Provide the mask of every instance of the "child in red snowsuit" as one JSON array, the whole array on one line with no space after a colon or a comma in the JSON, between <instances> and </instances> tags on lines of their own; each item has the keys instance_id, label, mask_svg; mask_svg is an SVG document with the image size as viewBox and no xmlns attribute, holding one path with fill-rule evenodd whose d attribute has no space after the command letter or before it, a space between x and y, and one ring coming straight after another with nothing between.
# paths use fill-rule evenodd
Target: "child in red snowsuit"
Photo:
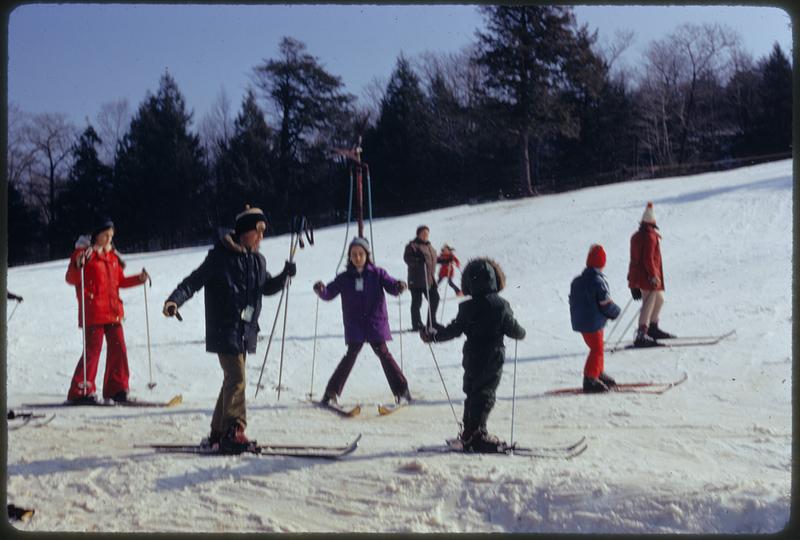
<instances>
[{"instance_id":1,"label":"child in red snowsuit","mask_svg":"<svg viewBox=\"0 0 800 540\"><path fill-rule=\"evenodd\" d=\"M452 279L455 273L455 267L460 268L460 262L454 253L455 249L447 244L444 244L436 261L440 264L439 277L437 283L439 286L444 279L448 279L448 284L455 292L457 296L462 297L463 293Z\"/></svg>"},{"instance_id":2,"label":"child in red snowsuit","mask_svg":"<svg viewBox=\"0 0 800 540\"><path fill-rule=\"evenodd\" d=\"M139 274L128 276L123 275L124 263L113 245L114 223L107 219L93 231L91 238L81 237L77 242L69 263L65 278L67 283L75 287L78 304L78 324L85 330L86 360L82 355L74 371L67 398L71 402L95 402L95 382L104 336L106 341L107 354L105 372L103 380L103 398L118 401L128 401L129 373L127 352L122 325L124 317L123 303L119 295L119 289L141 285L149 278L144 268ZM86 361L86 378L84 387L84 361ZM84 325L83 314L84 310L86 319ZM83 272L83 286L80 280Z\"/></svg>"}]
</instances>

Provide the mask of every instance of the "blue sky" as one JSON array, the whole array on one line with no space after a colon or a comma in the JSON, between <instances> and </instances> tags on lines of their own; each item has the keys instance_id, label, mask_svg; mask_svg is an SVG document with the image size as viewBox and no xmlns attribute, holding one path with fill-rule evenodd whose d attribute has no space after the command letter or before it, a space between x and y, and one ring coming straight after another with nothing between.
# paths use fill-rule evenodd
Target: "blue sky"
<instances>
[{"instance_id":1,"label":"blue sky","mask_svg":"<svg viewBox=\"0 0 800 540\"><path fill-rule=\"evenodd\" d=\"M475 40L475 31L484 23L475 5L206 5L42 4L18 6L9 16L8 100L29 112L62 112L79 125L84 125L86 116L93 122L101 104L126 98L134 111L149 92L156 91L160 75L169 69L198 121L208 111L223 87L236 111L251 79L252 68L267 58L276 57L280 38L288 35L303 41L329 72L342 77L348 91L358 96L373 77L388 78L401 51L410 58L425 51L452 52ZM664 37L682 23L720 22L740 32L745 48L757 58L769 53L775 40L790 54L792 42L789 14L777 8L735 6L575 6L578 23L588 23L591 29L598 29L601 42L611 41L617 29L632 29L637 38L623 60L634 65L650 41Z\"/></svg>"}]
</instances>

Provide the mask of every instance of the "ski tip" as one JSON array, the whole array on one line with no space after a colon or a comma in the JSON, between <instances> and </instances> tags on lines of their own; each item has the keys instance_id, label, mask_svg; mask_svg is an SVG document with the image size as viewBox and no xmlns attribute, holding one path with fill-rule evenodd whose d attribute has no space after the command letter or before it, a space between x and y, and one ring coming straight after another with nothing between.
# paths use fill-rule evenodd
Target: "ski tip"
<instances>
[{"instance_id":1,"label":"ski tip","mask_svg":"<svg viewBox=\"0 0 800 540\"><path fill-rule=\"evenodd\" d=\"M359 433L352 443L353 447L357 447L362 437L362 433Z\"/></svg>"},{"instance_id":2,"label":"ski tip","mask_svg":"<svg viewBox=\"0 0 800 540\"><path fill-rule=\"evenodd\" d=\"M166 406L169 407L175 406L182 403L182 394L178 394L171 399L167 402Z\"/></svg>"}]
</instances>

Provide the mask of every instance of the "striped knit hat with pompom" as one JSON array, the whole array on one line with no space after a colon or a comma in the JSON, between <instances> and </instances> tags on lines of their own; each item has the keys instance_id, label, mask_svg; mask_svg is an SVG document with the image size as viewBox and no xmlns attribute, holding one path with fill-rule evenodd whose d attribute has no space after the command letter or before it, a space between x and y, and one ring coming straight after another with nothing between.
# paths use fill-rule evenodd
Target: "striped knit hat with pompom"
<instances>
[{"instance_id":1,"label":"striped knit hat with pompom","mask_svg":"<svg viewBox=\"0 0 800 540\"><path fill-rule=\"evenodd\" d=\"M256 229L258 222L263 221L266 227L267 221L266 217L261 209L247 205L245 205L245 210L238 214L235 221L235 233L239 235L250 230Z\"/></svg>"},{"instance_id":2,"label":"striped knit hat with pompom","mask_svg":"<svg viewBox=\"0 0 800 540\"><path fill-rule=\"evenodd\" d=\"M645 223L654 224L656 223L656 219L654 211L652 202L648 202L645 210L642 216L641 222Z\"/></svg>"}]
</instances>

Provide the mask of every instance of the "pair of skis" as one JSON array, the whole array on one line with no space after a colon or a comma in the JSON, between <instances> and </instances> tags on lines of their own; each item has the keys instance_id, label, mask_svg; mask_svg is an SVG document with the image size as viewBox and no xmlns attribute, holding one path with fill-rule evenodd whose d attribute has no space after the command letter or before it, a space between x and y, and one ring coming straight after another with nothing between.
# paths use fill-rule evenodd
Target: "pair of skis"
<instances>
[{"instance_id":1,"label":"pair of skis","mask_svg":"<svg viewBox=\"0 0 800 540\"><path fill-rule=\"evenodd\" d=\"M658 339L656 342L648 347L635 347L633 341L624 341L613 346L606 345L605 350L611 352L635 349L637 350L664 347L670 348L677 347L706 346L716 345L726 338L730 337L736 333L735 329L723 334L714 336L694 336L667 338Z\"/></svg>"},{"instance_id":2,"label":"pair of skis","mask_svg":"<svg viewBox=\"0 0 800 540\"><path fill-rule=\"evenodd\" d=\"M134 399L130 399L123 401L114 401L113 399L103 400L69 401L44 403L35 403L23 404L24 407L35 408L85 407L132 407L155 408L166 408L175 406L182 403L182 395L179 394L167 401L151 401Z\"/></svg>"},{"instance_id":3,"label":"pair of skis","mask_svg":"<svg viewBox=\"0 0 800 540\"><path fill-rule=\"evenodd\" d=\"M344 445L336 446L312 445L258 444L253 440L241 453L245 453L266 456L277 456L326 459L337 459L353 453L357 448L362 435L360 434L352 441ZM165 444L142 444L133 446L137 448L146 448L153 449L158 452L169 453L181 453L199 455L232 455L210 447L199 445Z\"/></svg>"},{"instance_id":4,"label":"pair of skis","mask_svg":"<svg viewBox=\"0 0 800 540\"><path fill-rule=\"evenodd\" d=\"M631 393L660 395L685 382L688 378L688 374L685 372L677 379L670 382L659 382L653 381L626 383L619 383L609 388L609 393L613 392L620 393ZM562 388L548 391L543 394L545 396L559 396L583 394L585 393L582 387L571 387L569 388Z\"/></svg>"},{"instance_id":5,"label":"pair of skis","mask_svg":"<svg viewBox=\"0 0 800 540\"><path fill-rule=\"evenodd\" d=\"M584 453L588 448L588 444L585 436L572 443L564 445L552 446L537 446L523 447L516 444L508 445L501 443L495 452L489 452L475 453L480 455L489 454L489 455L496 454L510 456L520 456L545 459L572 459ZM470 454L473 452L465 451L461 440L457 439L448 439L444 445L425 446L417 448L417 451L427 453L457 453Z\"/></svg>"},{"instance_id":6,"label":"pair of skis","mask_svg":"<svg viewBox=\"0 0 800 540\"><path fill-rule=\"evenodd\" d=\"M362 407L359 403L350 408L347 408L337 404L312 401L313 404L321 408L331 411L344 418L352 418L361 414ZM402 403L400 404L380 404L377 406L378 416L385 416L393 413L407 406L407 403Z\"/></svg>"}]
</instances>

